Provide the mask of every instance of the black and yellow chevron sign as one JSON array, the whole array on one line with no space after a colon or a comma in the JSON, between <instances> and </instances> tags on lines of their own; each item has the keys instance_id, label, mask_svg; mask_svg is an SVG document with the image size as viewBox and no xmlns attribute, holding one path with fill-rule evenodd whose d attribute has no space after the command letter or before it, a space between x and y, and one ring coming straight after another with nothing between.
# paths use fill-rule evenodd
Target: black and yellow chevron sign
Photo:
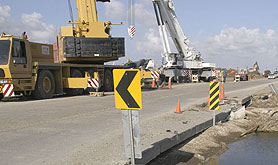
<instances>
[{"instance_id":1,"label":"black and yellow chevron sign","mask_svg":"<svg viewBox=\"0 0 278 165\"><path fill-rule=\"evenodd\" d=\"M209 99L210 103L210 110L219 110L219 92L220 94L219 89L220 83L218 82L210 82L210 101Z\"/></svg>"},{"instance_id":2,"label":"black and yellow chevron sign","mask_svg":"<svg viewBox=\"0 0 278 165\"><path fill-rule=\"evenodd\" d=\"M124 109L137 110L141 110L142 108L141 84L140 70L136 69L114 69L113 72L114 86L115 100L115 104L117 109Z\"/></svg>"}]
</instances>

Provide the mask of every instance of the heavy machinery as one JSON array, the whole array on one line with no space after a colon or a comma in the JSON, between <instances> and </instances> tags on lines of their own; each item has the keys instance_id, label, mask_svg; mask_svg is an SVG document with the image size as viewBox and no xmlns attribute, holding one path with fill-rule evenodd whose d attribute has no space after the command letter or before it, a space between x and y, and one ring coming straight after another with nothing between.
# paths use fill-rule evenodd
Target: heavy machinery
<instances>
[{"instance_id":1,"label":"heavy machinery","mask_svg":"<svg viewBox=\"0 0 278 165\"><path fill-rule=\"evenodd\" d=\"M178 80L183 79L188 75L194 75L198 77L198 79L208 80L208 81L214 78L213 73L214 68L215 70L216 64L214 63L206 63L202 61L201 54L195 52L194 48L190 47L188 38L185 36L175 13L175 8L172 0L153 0L153 4L156 18L158 23L159 33L161 38L164 51L164 57L162 69L162 73L167 77L173 77ZM178 53L174 53L171 51L166 29L166 26L173 41Z\"/></svg>"},{"instance_id":2,"label":"heavy machinery","mask_svg":"<svg viewBox=\"0 0 278 165\"><path fill-rule=\"evenodd\" d=\"M234 80L237 81L248 81L249 79L248 70L246 69L241 69L237 70L237 73L235 75L235 76Z\"/></svg>"},{"instance_id":3,"label":"heavy machinery","mask_svg":"<svg viewBox=\"0 0 278 165\"><path fill-rule=\"evenodd\" d=\"M98 22L98 17L96 8L96 4L95 0L83 0L76 0L78 15L78 20L74 22L70 21L69 24L72 24L72 26L61 27L60 32L57 37L58 55L58 61L62 63L77 63L102 64L102 65L106 62L117 60L125 55L124 38L115 38L110 36L111 25L120 25L123 23L117 24L113 24L109 21L103 22ZM104 2L111 0L96 0Z\"/></svg>"},{"instance_id":4,"label":"heavy machinery","mask_svg":"<svg viewBox=\"0 0 278 165\"><path fill-rule=\"evenodd\" d=\"M38 99L50 98L57 94L80 95L88 86L88 78L93 77L99 80L100 86L99 90L113 90L113 83L112 70L116 68L125 68L125 66L111 65L104 65L105 62L117 60L119 58L125 56L124 38L114 38L110 36L110 31L112 23L108 21L106 22L98 22L98 17L96 9L96 1L108 2L111 0L76 0L78 15L79 20L69 22L73 26L63 27L57 37L57 52L56 64L53 59L53 45L47 44L43 44L31 42L26 38L3 34L0 39L0 99L5 96L11 96L15 94L31 95Z\"/></svg>"},{"instance_id":5,"label":"heavy machinery","mask_svg":"<svg viewBox=\"0 0 278 165\"><path fill-rule=\"evenodd\" d=\"M251 69L248 70L249 73L248 74L249 77L253 79L256 77L257 78L261 76L261 74L259 72L259 66L257 61L256 61Z\"/></svg>"},{"instance_id":6,"label":"heavy machinery","mask_svg":"<svg viewBox=\"0 0 278 165\"><path fill-rule=\"evenodd\" d=\"M128 61L124 66L128 67L126 68L138 69L140 70L141 80L141 87L147 87L147 88L152 86L153 80L155 80L155 84L158 85L160 85L164 80L164 75L159 75L158 70L154 65L154 60L150 59L141 59L141 60L133 62L134 61L128 60ZM156 72L158 77L155 77L152 75L155 70Z\"/></svg>"},{"instance_id":7,"label":"heavy machinery","mask_svg":"<svg viewBox=\"0 0 278 165\"><path fill-rule=\"evenodd\" d=\"M257 61L256 61L251 69L249 69L249 73L259 72L259 66Z\"/></svg>"}]
</instances>

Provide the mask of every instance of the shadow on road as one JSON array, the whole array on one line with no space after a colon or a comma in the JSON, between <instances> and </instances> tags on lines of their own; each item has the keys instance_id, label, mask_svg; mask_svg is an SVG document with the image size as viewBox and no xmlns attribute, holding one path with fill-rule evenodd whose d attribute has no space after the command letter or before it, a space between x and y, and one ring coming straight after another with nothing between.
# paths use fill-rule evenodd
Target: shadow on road
<instances>
[{"instance_id":1,"label":"shadow on road","mask_svg":"<svg viewBox=\"0 0 278 165\"><path fill-rule=\"evenodd\" d=\"M194 157L194 154L178 150L174 150L176 151L166 152L162 154L157 158L146 165L174 165L182 163L186 163L187 162L192 158Z\"/></svg>"}]
</instances>

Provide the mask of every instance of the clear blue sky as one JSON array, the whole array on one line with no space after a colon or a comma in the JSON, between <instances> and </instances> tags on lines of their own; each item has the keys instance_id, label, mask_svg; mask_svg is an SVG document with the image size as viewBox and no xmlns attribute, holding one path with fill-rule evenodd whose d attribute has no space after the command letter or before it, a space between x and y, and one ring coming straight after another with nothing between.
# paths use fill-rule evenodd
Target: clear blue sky
<instances>
[{"instance_id":1,"label":"clear blue sky","mask_svg":"<svg viewBox=\"0 0 278 165\"><path fill-rule=\"evenodd\" d=\"M215 0L174 0L177 14L186 34L194 37L200 30L204 30L208 34L216 34L226 25L234 27L238 27L245 26L249 28L260 28L264 30L271 28L278 29L278 22L276 21L278 14L278 0L269 0L265 1L259 0L235 0L231 1ZM12 15L20 19L22 13L29 13L36 12L41 13L45 22L49 24L54 24L58 26L65 25L69 19L67 0L23 0L1 0L1 5L8 5L12 7ZM119 0L126 5L127 5L127 0ZM100 14L100 18L104 18L106 17ZM72 0L74 6L76 1ZM99 7L98 10L100 11L103 9ZM100 2L98 5L101 6Z\"/></svg>"},{"instance_id":2,"label":"clear blue sky","mask_svg":"<svg viewBox=\"0 0 278 165\"><path fill-rule=\"evenodd\" d=\"M192 42L196 49L200 50L207 62L216 62L218 66L225 67L250 67L257 60L262 69L276 69L277 65L273 62L278 60L278 41L276 38L278 27L277 19L278 13L278 0L269 0L265 1L259 0L235 0L231 1L217 0L174 0L177 15L185 34ZM10 13L12 18L16 20L20 20L23 13L28 14L35 12L40 13L42 17L41 21L58 27L67 25L69 18L69 13L67 0L1 0L0 5L3 6L7 5L11 7ZM156 30L155 23L153 19L153 25L145 25L143 21L139 19L144 15L137 15L136 20L137 33L133 41L129 41L126 32L126 26L112 28L114 36L125 36L127 41L127 57L135 60L139 58L143 58L148 57L157 59L160 58L159 49L153 50L144 50L142 46L141 47L144 56L140 56L140 51L138 48L138 42L144 42L151 28ZM125 21L125 19L105 15L105 7L103 3L98 3L98 9L99 17L101 21L111 20L115 22ZM143 8L153 14L151 0L136 0L136 3L142 4ZM127 0L110 0L119 2L124 5L124 12L127 8ZM240 50L232 51L232 49L221 49L233 45ZM250 37L251 42L256 42L256 44L250 43L246 45L247 41L241 42L245 39ZM229 38L225 35L219 36L221 32L227 34L232 34ZM153 31L155 37L159 37L157 31ZM267 33L268 30L274 30L274 34ZM253 29L259 29L259 32L254 34ZM225 44L221 45L226 39L230 40ZM242 56L244 61L237 61ZM75 5L75 0L72 0L72 4ZM218 54L224 54L220 58ZM76 10L74 10L75 16L76 19ZM259 46L260 50L255 51ZM239 45L245 45L242 47ZM231 57L233 54L235 57Z\"/></svg>"},{"instance_id":3,"label":"clear blue sky","mask_svg":"<svg viewBox=\"0 0 278 165\"><path fill-rule=\"evenodd\" d=\"M263 30L270 29L268 28L278 29L278 22L276 21L278 14L278 0L269 0L265 1L261 0L234 0L230 1L222 0L184 0L175 0L176 12L186 33L196 36L199 30L203 30L207 34L217 34L225 25L233 27L240 27L244 26L248 28L259 28Z\"/></svg>"}]
</instances>

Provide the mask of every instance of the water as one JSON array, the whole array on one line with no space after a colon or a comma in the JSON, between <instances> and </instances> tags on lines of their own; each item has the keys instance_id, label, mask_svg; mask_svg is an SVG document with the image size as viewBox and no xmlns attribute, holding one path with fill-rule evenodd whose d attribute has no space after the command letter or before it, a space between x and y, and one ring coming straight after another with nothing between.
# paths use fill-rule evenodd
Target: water
<instances>
[{"instance_id":1,"label":"water","mask_svg":"<svg viewBox=\"0 0 278 165\"><path fill-rule=\"evenodd\" d=\"M209 164L230 165L242 165L240 164L249 165L278 165L278 134L257 134L249 137L239 141L229 144L229 150L228 150L219 157L218 160L209 163Z\"/></svg>"}]
</instances>

